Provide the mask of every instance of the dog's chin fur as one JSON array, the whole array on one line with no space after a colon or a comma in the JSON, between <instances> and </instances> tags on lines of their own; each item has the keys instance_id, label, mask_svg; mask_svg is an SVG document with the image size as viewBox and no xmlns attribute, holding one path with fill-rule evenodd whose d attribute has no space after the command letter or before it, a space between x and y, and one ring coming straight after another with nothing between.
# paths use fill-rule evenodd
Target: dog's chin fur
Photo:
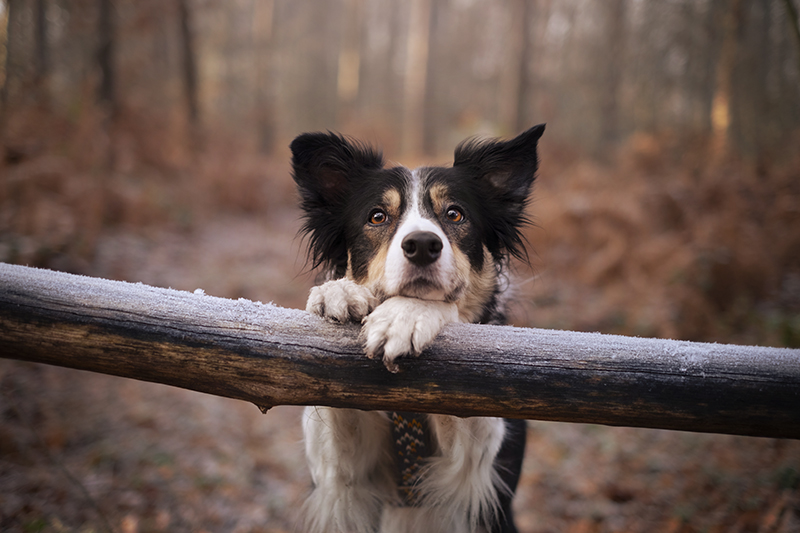
<instances>
[{"instance_id":1,"label":"dog's chin fur","mask_svg":"<svg viewBox=\"0 0 800 533\"><path fill-rule=\"evenodd\" d=\"M453 301L456 299L451 293L446 292L445 288L434 280L431 280L424 277L418 277L406 283L398 289L398 295L408 297L426 300Z\"/></svg>"},{"instance_id":2,"label":"dog's chin fur","mask_svg":"<svg viewBox=\"0 0 800 533\"><path fill-rule=\"evenodd\" d=\"M361 339L367 357L380 359L390 372L401 372L402 357L420 355L448 322L504 323L504 307L508 286L506 269L510 255L524 257L520 229L525 222L524 211L538 164L536 147L545 126L537 126L508 141L468 141L457 147L453 167L428 167L411 171L403 167L385 168L379 152L331 133L303 134L292 142L293 174L301 195L312 261L327 270L328 281L310 291L307 311L343 323L353 321L362 323ZM415 484L417 499L410 507L399 496L397 467L392 440L392 423L387 413L308 406L302 418L306 453L314 487L305 506L306 529L313 533L428 533L515 533L510 504L517 483L524 447L524 423L494 418L460 418L443 415L427 415L432 453L425 461Z\"/></svg>"}]
</instances>

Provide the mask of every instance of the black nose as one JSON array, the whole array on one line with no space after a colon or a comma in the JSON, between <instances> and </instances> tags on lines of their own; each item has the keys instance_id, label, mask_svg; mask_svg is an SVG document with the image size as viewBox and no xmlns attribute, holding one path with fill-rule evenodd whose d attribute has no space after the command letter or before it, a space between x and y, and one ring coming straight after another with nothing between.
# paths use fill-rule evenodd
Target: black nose
<instances>
[{"instance_id":1,"label":"black nose","mask_svg":"<svg viewBox=\"0 0 800 533\"><path fill-rule=\"evenodd\" d=\"M443 246L441 239L434 233L427 231L416 231L407 235L403 240L401 245L405 256L408 260L418 266L426 266L436 261L441 254Z\"/></svg>"}]
</instances>

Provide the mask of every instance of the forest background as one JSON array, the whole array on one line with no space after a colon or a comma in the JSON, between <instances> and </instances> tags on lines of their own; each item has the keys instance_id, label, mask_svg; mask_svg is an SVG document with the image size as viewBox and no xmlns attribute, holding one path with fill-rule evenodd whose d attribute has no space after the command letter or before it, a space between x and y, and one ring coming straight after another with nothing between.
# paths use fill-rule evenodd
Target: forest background
<instances>
[{"instance_id":1,"label":"forest background","mask_svg":"<svg viewBox=\"0 0 800 533\"><path fill-rule=\"evenodd\" d=\"M334 130L380 145L388 159L408 165L449 163L456 143L473 135L510 136L545 121L539 177L530 210L535 225L526 229L532 264L516 264L515 325L800 348L800 24L795 0L561 0L4 0L0 11L0 261L263 301L301 309L315 275L305 267L287 144L303 131ZM235 402L104 376L0 360L0 529L15 531L292 531L308 480L299 448L297 409L279 409L265 417ZM797 442L531 422L529 458L518 504L523 531L796 531L800 526L800 447Z\"/></svg>"}]
</instances>

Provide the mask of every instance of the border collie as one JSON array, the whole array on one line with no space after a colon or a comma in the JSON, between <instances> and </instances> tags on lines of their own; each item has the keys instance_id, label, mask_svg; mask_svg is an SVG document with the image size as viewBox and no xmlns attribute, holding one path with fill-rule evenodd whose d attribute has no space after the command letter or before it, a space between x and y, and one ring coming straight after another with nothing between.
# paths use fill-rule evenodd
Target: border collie
<instances>
[{"instance_id":1,"label":"border collie","mask_svg":"<svg viewBox=\"0 0 800 533\"><path fill-rule=\"evenodd\" d=\"M545 128L540 124L510 140L466 140L456 148L452 167L386 168L381 153L368 146L333 133L303 133L291 143L293 175L300 193L312 266L324 268L327 281L311 290L306 310L340 323L354 321L362 323L361 337L367 358L380 358L390 373L400 371L399 358L420 355L446 324L454 322L504 324L509 256L526 257L520 229L527 221L524 212L538 165L537 143ZM309 406L303 416L305 448L314 486L305 508L308 531L316 533L407 533L516 532L510 503L519 477L525 445L525 421L496 418L462 418L445 415L365 411Z\"/></svg>"}]
</instances>

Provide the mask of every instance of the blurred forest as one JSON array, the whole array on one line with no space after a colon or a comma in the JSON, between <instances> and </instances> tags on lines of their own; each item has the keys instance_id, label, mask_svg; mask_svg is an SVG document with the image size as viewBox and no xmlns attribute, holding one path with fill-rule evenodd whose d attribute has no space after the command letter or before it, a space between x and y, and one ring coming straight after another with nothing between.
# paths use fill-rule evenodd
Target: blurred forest
<instances>
[{"instance_id":1,"label":"blurred forest","mask_svg":"<svg viewBox=\"0 0 800 533\"><path fill-rule=\"evenodd\" d=\"M515 325L800 348L800 19L796 0L291 0L0 0L0 261L54 269L302 307L314 275L306 271L287 145L301 131L334 130L380 145L391 162L448 164L456 143L472 135L511 136L537 123L548 123L540 148L542 162L530 213L536 224L527 229L532 264L516 264ZM226 399L0 360L0 531L294 531L292 512L308 482L298 447L297 410L271 412L266 422ZM800 531L800 446L793 442L531 423L531 447L519 504L523 531Z\"/></svg>"},{"instance_id":2,"label":"blurred forest","mask_svg":"<svg viewBox=\"0 0 800 533\"><path fill-rule=\"evenodd\" d=\"M295 203L285 147L298 132L333 129L378 143L393 160L447 162L456 143L471 135L512 135L535 123L548 122L539 190L532 213L541 229L530 230L536 282L524 286L516 323L706 340L800 345L800 269L800 36L795 5L789 0L582 1L516 0L391 1L157 0L10 0L3 2L2 149L0 192L0 259L97 274L98 241L109 228L175 227L189 229L219 212L263 214Z\"/></svg>"}]
</instances>

